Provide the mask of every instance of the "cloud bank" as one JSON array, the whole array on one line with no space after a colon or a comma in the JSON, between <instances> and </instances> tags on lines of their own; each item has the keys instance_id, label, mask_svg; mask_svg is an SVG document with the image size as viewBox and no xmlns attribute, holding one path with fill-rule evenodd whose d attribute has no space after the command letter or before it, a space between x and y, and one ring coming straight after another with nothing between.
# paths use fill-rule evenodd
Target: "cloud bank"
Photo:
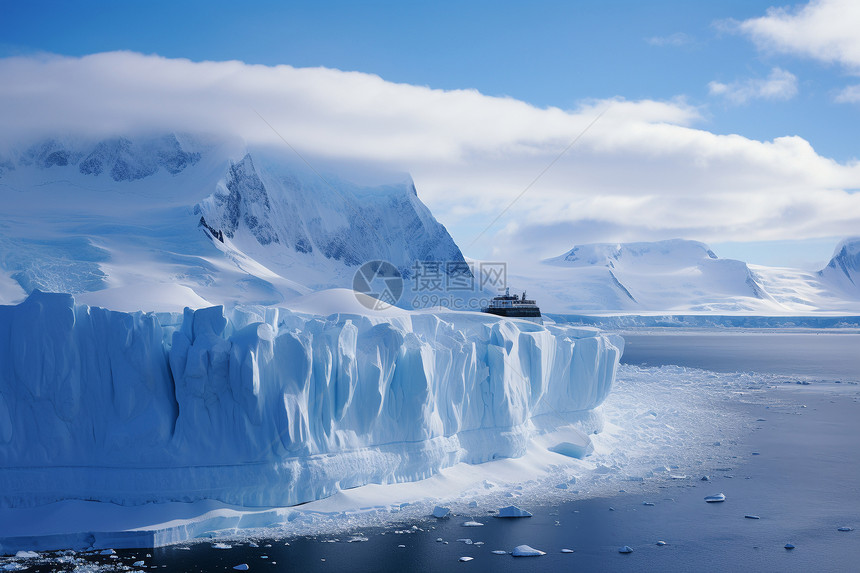
<instances>
[{"instance_id":1,"label":"cloud bank","mask_svg":"<svg viewBox=\"0 0 860 573\"><path fill-rule=\"evenodd\" d=\"M810 57L825 62L839 63L855 72L860 72L860 35L857 30L860 19L860 4L855 0L815 0L804 6L796 8L770 8L765 16L744 21L738 24L738 30L749 35L761 49Z\"/></svg>"},{"instance_id":2,"label":"cloud bank","mask_svg":"<svg viewBox=\"0 0 860 573\"><path fill-rule=\"evenodd\" d=\"M648 240L682 237L711 242L798 239L853 234L860 219L860 195L845 190L860 188L860 166L855 162L843 164L818 155L806 141L793 135L762 142L735 135L718 135L696 127L700 112L683 101L629 101L622 99L583 102L576 109L538 108L512 98L490 97L473 90L448 91L388 82L374 75L320 68L267 67L236 62L196 62L116 51L79 58L52 56L1 59L0 64L0 144L17 143L50 134L81 133L95 136L146 131L197 131L239 136L251 143L285 146L260 115L301 153L324 160L357 162L389 170L410 171L423 198L469 256L489 258L503 253L537 257L557 255L578 242ZM558 159L494 226L473 243L473 239L553 161ZM606 112L565 154L559 155L601 112Z\"/></svg>"}]
</instances>

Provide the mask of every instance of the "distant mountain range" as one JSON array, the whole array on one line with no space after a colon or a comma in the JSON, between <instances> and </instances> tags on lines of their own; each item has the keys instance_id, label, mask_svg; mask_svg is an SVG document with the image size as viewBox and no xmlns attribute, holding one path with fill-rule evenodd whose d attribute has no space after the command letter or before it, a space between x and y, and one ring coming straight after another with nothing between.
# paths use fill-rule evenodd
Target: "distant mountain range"
<instances>
[{"instance_id":1,"label":"distant mountain range","mask_svg":"<svg viewBox=\"0 0 860 573\"><path fill-rule=\"evenodd\" d=\"M411 309L426 278L416 276L416 262L442 263L432 278L442 295L449 279L461 279L465 262L457 244L421 201L410 178L379 186L360 186L330 172L321 173L282 149L248 147L242 141L183 134L106 138L54 137L0 153L0 305L19 302L35 289L75 294L79 302L122 310L173 310L217 304L278 304L324 289L351 287L359 265L372 260L389 261L406 281L400 305ZM860 312L860 237L841 242L828 266L818 272L758 266L719 257L703 243L681 240L641 243L580 245L557 257L526 267L510 266L509 285L527 289L546 313L629 312L787 314ZM461 299L485 298L492 293L466 289L455 294ZM438 304L430 297L424 306Z\"/></svg>"},{"instance_id":2,"label":"distant mountain range","mask_svg":"<svg viewBox=\"0 0 860 573\"><path fill-rule=\"evenodd\" d=\"M248 148L242 143L185 134L91 140L71 138L50 138L0 157L0 190L4 205L0 215L0 303L18 302L34 289L73 293L79 301L124 310L181 310L184 305L195 307L211 304L279 304L298 295L329 288L350 287L359 264L375 260L389 261L411 285L414 260L459 263L440 267L441 279L449 272L462 273L465 262L454 240L420 200L410 178L381 186L363 186L315 170L283 150Z\"/></svg>"},{"instance_id":3,"label":"distant mountain range","mask_svg":"<svg viewBox=\"0 0 860 573\"><path fill-rule=\"evenodd\" d=\"M852 238L839 244L829 264L819 272L759 266L732 259L720 259L706 244L680 239L655 242L580 245L557 257L544 260L527 274L514 275L510 281L513 285L525 287L537 298L544 312L567 313L594 312L747 313L774 314L801 314L822 312L845 313L860 313L860 238Z\"/></svg>"}]
</instances>

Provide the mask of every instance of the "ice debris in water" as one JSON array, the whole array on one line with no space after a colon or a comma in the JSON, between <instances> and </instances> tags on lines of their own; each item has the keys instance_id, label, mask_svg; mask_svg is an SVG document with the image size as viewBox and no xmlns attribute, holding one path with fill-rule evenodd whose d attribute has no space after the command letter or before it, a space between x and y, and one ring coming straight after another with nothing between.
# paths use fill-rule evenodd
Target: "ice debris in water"
<instances>
[{"instance_id":1,"label":"ice debris in water","mask_svg":"<svg viewBox=\"0 0 860 573\"><path fill-rule=\"evenodd\" d=\"M15 557L21 559L38 558L40 557L39 553L32 551L27 551L23 550L19 551L15 554Z\"/></svg>"},{"instance_id":2,"label":"ice debris in water","mask_svg":"<svg viewBox=\"0 0 860 573\"><path fill-rule=\"evenodd\" d=\"M105 549L98 554L103 555L114 555L115 553L116 552L112 549Z\"/></svg>"},{"instance_id":3,"label":"ice debris in water","mask_svg":"<svg viewBox=\"0 0 860 573\"><path fill-rule=\"evenodd\" d=\"M722 493L719 493L719 494L708 496L704 498L706 502L710 503L723 502L726 500L726 496Z\"/></svg>"},{"instance_id":4,"label":"ice debris in water","mask_svg":"<svg viewBox=\"0 0 860 573\"><path fill-rule=\"evenodd\" d=\"M432 515L436 518L444 518L448 517L450 512L450 508L440 506L436 506L433 511Z\"/></svg>"},{"instance_id":5,"label":"ice debris in water","mask_svg":"<svg viewBox=\"0 0 860 573\"><path fill-rule=\"evenodd\" d=\"M543 551L538 550L528 545L519 545L513 549L511 554L516 557L540 556L547 554Z\"/></svg>"},{"instance_id":6,"label":"ice debris in water","mask_svg":"<svg viewBox=\"0 0 860 573\"><path fill-rule=\"evenodd\" d=\"M233 567L234 570L245 571L249 570L249 565L245 563L243 563L237 565Z\"/></svg>"},{"instance_id":7,"label":"ice debris in water","mask_svg":"<svg viewBox=\"0 0 860 573\"><path fill-rule=\"evenodd\" d=\"M506 551L500 550L494 550L490 552L497 555L506 555L507 553Z\"/></svg>"},{"instance_id":8,"label":"ice debris in water","mask_svg":"<svg viewBox=\"0 0 860 573\"><path fill-rule=\"evenodd\" d=\"M561 549L561 553L574 553L574 550L566 548L562 548L564 549Z\"/></svg>"},{"instance_id":9,"label":"ice debris in water","mask_svg":"<svg viewBox=\"0 0 860 573\"><path fill-rule=\"evenodd\" d=\"M366 542L370 540L367 537L355 535L346 540L348 543L361 542Z\"/></svg>"},{"instance_id":10,"label":"ice debris in water","mask_svg":"<svg viewBox=\"0 0 860 573\"><path fill-rule=\"evenodd\" d=\"M214 549L220 549L225 550L232 549L232 546L228 544L222 543L219 542L212 545L213 550Z\"/></svg>"},{"instance_id":11,"label":"ice debris in water","mask_svg":"<svg viewBox=\"0 0 860 573\"><path fill-rule=\"evenodd\" d=\"M469 527L473 527L482 526L485 524L475 521L467 521L462 524L462 526Z\"/></svg>"},{"instance_id":12,"label":"ice debris in water","mask_svg":"<svg viewBox=\"0 0 860 573\"><path fill-rule=\"evenodd\" d=\"M259 546L257 543L253 542L249 542L248 546L252 548L259 548Z\"/></svg>"},{"instance_id":13,"label":"ice debris in water","mask_svg":"<svg viewBox=\"0 0 860 573\"><path fill-rule=\"evenodd\" d=\"M136 567L143 567L145 564L146 563L142 560L138 560L140 561L135 561L132 565Z\"/></svg>"},{"instance_id":14,"label":"ice debris in water","mask_svg":"<svg viewBox=\"0 0 860 573\"><path fill-rule=\"evenodd\" d=\"M497 517L504 518L533 517L531 513L516 506L512 505L499 509Z\"/></svg>"},{"instance_id":15,"label":"ice debris in water","mask_svg":"<svg viewBox=\"0 0 860 573\"><path fill-rule=\"evenodd\" d=\"M744 516L746 519L759 520L760 518L759 516L750 514L748 514Z\"/></svg>"},{"instance_id":16,"label":"ice debris in water","mask_svg":"<svg viewBox=\"0 0 860 573\"><path fill-rule=\"evenodd\" d=\"M472 545L473 543L473 541L469 538L461 538L456 540L459 542L462 542L468 545Z\"/></svg>"},{"instance_id":17,"label":"ice debris in water","mask_svg":"<svg viewBox=\"0 0 860 573\"><path fill-rule=\"evenodd\" d=\"M629 546L626 545L618 549L618 552L624 554L628 554L633 552L633 548Z\"/></svg>"},{"instance_id":18,"label":"ice debris in water","mask_svg":"<svg viewBox=\"0 0 860 573\"><path fill-rule=\"evenodd\" d=\"M644 506L655 506L655 503L653 502L643 501L642 504Z\"/></svg>"},{"instance_id":19,"label":"ice debris in water","mask_svg":"<svg viewBox=\"0 0 860 573\"><path fill-rule=\"evenodd\" d=\"M838 531L843 532L849 532L853 530L853 528L845 526L838 528Z\"/></svg>"},{"instance_id":20,"label":"ice debris in water","mask_svg":"<svg viewBox=\"0 0 860 573\"><path fill-rule=\"evenodd\" d=\"M790 550L794 549L796 547L791 543L786 543L784 547L785 549Z\"/></svg>"},{"instance_id":21,"label":"ice debris in water","mask_svg":"<svg viewBox=\"0 0 860 573\"><path fill-rule=\"evenodd\" d=\"M459 558L460 563L461 562L467 562L473 560L473 557L467 556L463 556Z\"/></svg>"},{"instance_id":22,"label":"ice debris in water","mask_svg":"<svg viewBox=\"0 0 860 573\"><path fill-rule=\"evenodd\" d=\"M657 547L658 546L664 546L668 543L664 542L666 541L660 540L656 542Z\"/></svg>"},{"instance_id":23,"label":"ice debris in water","mask_svg":"<svg viewBox=\"0 0 860 573\"><path fill-rule=\"evenodd\" d=\"M705 475L704 477L703 475L700 481L710 481L710 480L709 476Z\"/></svg>"}]
</instances>

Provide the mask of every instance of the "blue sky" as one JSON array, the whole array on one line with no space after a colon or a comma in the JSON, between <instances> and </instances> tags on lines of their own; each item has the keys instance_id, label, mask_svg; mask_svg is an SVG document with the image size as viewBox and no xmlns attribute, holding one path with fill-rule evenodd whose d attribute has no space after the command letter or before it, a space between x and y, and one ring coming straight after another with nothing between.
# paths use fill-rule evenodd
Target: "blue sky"
<instances>
[{"instance_id":1,"label":"blue sky","mask_svg":"<svg viewBox=\"0 0 860 573\"><path fill-rule=\"evenodd\" d=\"M666 1L642 2L615 0L596 2L250 2L0 2L0 57L48 53L76 56L119 50L199 61L237 60L250 64L322 67L379 75L384 81L445 90L475 89L488 96L508 96L540 108L580 109L589 102L610 100L672 102L695 110L697 117L688 125L713 134L736 134L761 143L795 134L810 143L818 155L847 164L860 155L857 146L858 104L838 95L856 83L857 69L850 57L821 56L811 47L769 44L737 24L764 16L779 2L753 0L714 2ZM720 256L743 256L761 263L813 265L827 258L840 232L828 237L820 231L797 237L778 235L746 242L743 236L715 233L709 239ZM460 243L480 226L451 217L446 222ZM581 238L612 238L609 232ZM442 215L450 205L437 200Z\"/></svg>"}]
</instances>

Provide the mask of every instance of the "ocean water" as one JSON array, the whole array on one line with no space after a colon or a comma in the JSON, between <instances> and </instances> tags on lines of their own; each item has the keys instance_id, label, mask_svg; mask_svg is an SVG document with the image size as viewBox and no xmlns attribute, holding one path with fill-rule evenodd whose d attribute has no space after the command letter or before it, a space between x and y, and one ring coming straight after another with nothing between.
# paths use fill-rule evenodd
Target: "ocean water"
<instances>
[{"instance_id":1,"label":"ocean water","mask_svg":"<svg viewBox=\"0 0 860 573\"><path fill-rule=\"evenodd\" d=\"M714 333L698 330L664 333L624 333L625 347L622 363L645 366L676 365L699 368L716 372L759 372L792 376L804 376L828 379L860 380L860 334L829 331L807 332L726 332Z\"/></svg>"}]
</instances>

